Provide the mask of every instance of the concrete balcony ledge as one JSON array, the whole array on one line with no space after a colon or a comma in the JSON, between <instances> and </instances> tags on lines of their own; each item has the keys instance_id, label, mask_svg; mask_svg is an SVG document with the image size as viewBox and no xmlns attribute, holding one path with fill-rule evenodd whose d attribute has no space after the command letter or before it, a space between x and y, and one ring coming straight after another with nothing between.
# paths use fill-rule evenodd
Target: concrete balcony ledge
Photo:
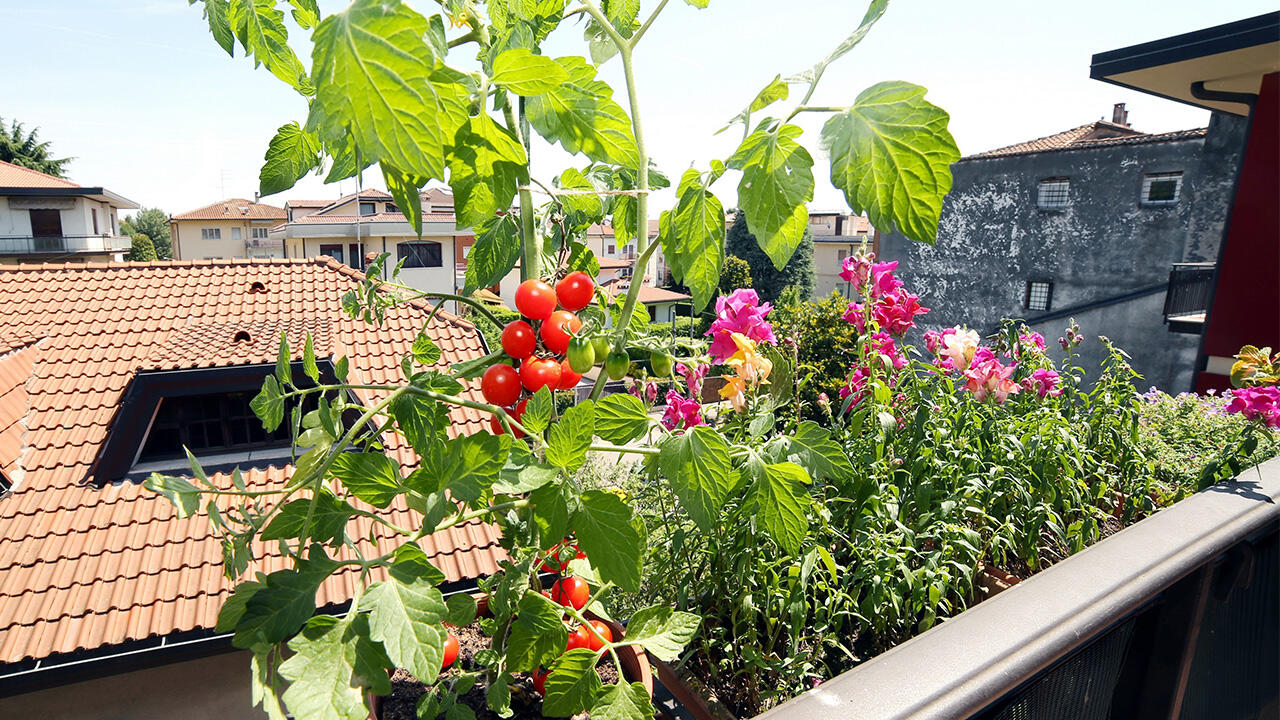
<instances>
[{"instance_id":1,"label":"concrete balcony ledge","mask_svg":"<svg viewBox=\"0 0 1280 720\"><path fill-rule=\"evenodd\" d=\"M0 236L0 255L39 255L94 254L126 252L132 249L131 237L120 235L100 234L98 235L68 235L43 237L29 236Z\"/></svg>"},{"instance_id":2,"label":"concrete balcony ledge","mask_svg":"<svg viewBox=\"0 0 1280 720\"><path fill-rule=\"evenodd\" d=\"M1064 702L1055 717L1068 717L1071 702L1164 705L1175 717L1184 700L1202 702L1205 691L1196 684L1211 675L1222 683L1223 654L1212 654L1226 642L1241 662L1268 668L1275 660L1266 649L1252 654L1243 648L1256 641L1263 649L1274 645L1275 622L1251 620L1234 636L1216 624L1223 586L1247 598L1236 605L1254 603L1273 613L1276 582L1275 539L1280 520L1280 457L1248 470L1231 482L1216 485L1123 530L887 652L758 717L774 720L998 717L1001 703L1037 694L1039 703L1055 691ZM1089 686L1094 694L1114 692L1116 696L1081 700L1080 668L1097 669L1101 663L1082 649L1102 646L1124 628L1123 643L1142 634L1159 638L1138 640L1115 661L1108 692L1106 682ZM1032 685L1059 667L1067 667L1077 678L1068 683ZM1277 690L1249 680L1242 693L1257 692L1273 705ZM1133 658L1161 673L1127 674ZM1218 687L1218 701L1242 694L1236 688ZM1069 658L1083 658L1082 663L1071 667Z\"/></svg>"}]
</instances>

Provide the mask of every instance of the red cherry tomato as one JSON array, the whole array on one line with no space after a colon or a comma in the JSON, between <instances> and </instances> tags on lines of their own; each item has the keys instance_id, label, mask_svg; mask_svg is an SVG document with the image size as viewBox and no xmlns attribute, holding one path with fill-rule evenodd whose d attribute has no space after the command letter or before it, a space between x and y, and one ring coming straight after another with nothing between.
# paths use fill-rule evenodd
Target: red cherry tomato
<instances>
[{"instance_id":1,"label":"red cherry tomato","mask_svg":"<svg viewBox=\"0 0 1280 720\"><path fill-rule=\"evenodd\" d=\"M513 408L507 408L507 412L518 422L523 414L527 404L527 399L522 401ZM493 434L498 435L504 434L505 430L497 415L491 415L490 422L490 427ZM524 433L517 428L513 428L515 438L519 439L524 437Z\"/></svg>"},{"instance_id":2,"label":"red cherry tomato","mask_svg":"<svg viewBox=\"0 0 1280 720\"><path fill-rule=\"evenodd\" d=\"M612 632L609 626L600 620L591 620L589 623L604 640L604 642L594 634L588 631L588 648L593 651L599 651L605 646L605 642L613 642Z\"/></svg>"},{"instance_id":3,"label":"red cherry tomato","mask_svg":"<svg viewBox=\"0 0 1280 720\"><path fill-rule=\"evenodd\" d=\"M586 307L594 297L594 284L589 275L580 271L570 273L556 285L555 290L559 304L567 310L576 311Z\"/></svg>"},{"instance_id":4,"label":"red cherry tomato","mask_svg":"<svg viewBox=\"0 0 1280 720\"><path fill-rule=\"evenodd\" d=\"M588 583L580 578L571 576L563 578L555 583L552 588L552 600L564 606L580 609L587 604L590 594L590 589Z\"/></svg>"},{"instance_id":5,"label":"red cherry tomato","mask_svg":"<svg viewBox=\"0 0 1280 720\"><path fill-rule=\"evenodd\" d=\"M447 632L446 638L443 645L442 670L446 669L452 665L458 656L460 649L459 641L452 632Z\"/></svg>"},{"instance_id":6,"label":"red cherry tomato","mask_svg":"<svg viewBox=\"0 0 1280 720\"><path fill-rule=\"evenodd\" d=\"M504 352L514 359L521 360L533 354L536 349L537 338L531 325L523 320L516 320L506 325L501 334L501 344Z\"/></svg>"},{"instance_id":7,"label":"red cherry tomato","mask_svg":"<svg viewBox=\"0 0 1280 720\"><path fill-rule=\"evenodd\" d=\"M548 673L541 668L537 668L532 674L532 680L536 691L540 694L545 695L545 683Z\"/></svg>"},{"instance_id":8,"label":"red cherry tomato","mask_svg":"<svg viewBox=\"0 0 1280 720\"><path fill-rule=\"evenodd\" d=\"M560 379L556 389L563 390L568 390L577 386L582 379L582 375L574 371L570 365L569 361L566 359L560 362L561 370Z\"/></svg>"},{"instance_id":9,"label":"red cherry tomato","mask_svg":"<svg viewBox=\"0 0 1280 720\"><path fill-rule=\"evenodd\" d=\"M552 312L547 321L541 325L541 336L544 344L551 352L561 356L566 354L572 337L571 333L576 333L582 326L582 322L574 313L563 310Z\"/></svg>"},{"instance_id":10,"label":"red cherry tomato","mask_svg":"<svg viewBox=\"0 0 1280 720\"><path fill-rule=\"evenodd\" d=\"M566 648L566 652L578 648L589 648L593 639L589 630L584 626L580 626L575 630L571 631L569 634Z\"/></svg>"},{"instance_id":11,"label":"red cherry tomato","mask_svg":"<svg viewBox=\"0 0 1280 720\"><path fill-rule=\"evenodd\" d=\"M524 317L534 320L546 320L555 309L557 300L554 289L547 283L538 279L530 279L522 283L517 289L515 295L515 302L516 308Z\"/></svg>"},{"instance_id":12,"label":"red cherry tomato","mask_svg":"<svg viewBox=\"0 0 1280 720\"><path fill-rule=\"evenodd\" d=\"M562 562L560 558L564 543L558 543L546 552L547 553L541 565L541 569L545 572L554 573L559 573L564 571L567 567L567 562Z\"/></svg>"},{"instance_id":13,"label":"red cherry tomato","mask_svg":"<svg viewBox=\"0 0 1280 720\"><path fill-rule=\"evenodd\" d=\"M556 389L560 381L561 368L560 363L553 359L530 357L522 362L520 370L520 379L525 389L533 393L545 386L552 390Z\"/></svg>"},{"instance_id":14,"label":"red cherry tomato","mask_svg":"<svg viewBox=\"0 0 1280 720\"><path fill-rule=\"evenodd\" d=\"M487 369L484 373L481 380L481 388L482 394L486 401L492 404L505 407L513 405L520 399L521 391L521 381L519 373L511 366L503 364L495 364Z\"/></svg>"}]
</instances>

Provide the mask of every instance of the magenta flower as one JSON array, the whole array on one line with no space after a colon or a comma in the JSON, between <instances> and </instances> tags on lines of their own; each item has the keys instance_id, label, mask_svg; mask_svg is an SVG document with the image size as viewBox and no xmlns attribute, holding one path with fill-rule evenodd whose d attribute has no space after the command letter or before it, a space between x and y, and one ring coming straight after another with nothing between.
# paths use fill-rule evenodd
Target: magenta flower
<instances>
[{"instance_id":1,"label":"magenta flower","mask_svg":"<svg viewBox=\"0 0 1280 720\"><path fill-rule=\"evenodd\" d=\"M898 267L898 261L874 263L871 268L871 293L873 297L878 298L885 296L903 286L903 282L894 276L893 271Z\"/></svg>"},{"instance_id":2,"label":"magenta flower","mask_svg":"<svg viewBox=\"0 0 1280 720\"><path fill-rule=\"evenodd\" d=\"M977 401L984 402L988 396L994 397L997 403L1003 403L1009 395L1020 392L1021 388L1012 378L1017 365L1004 365L987 347L978 347L968 368L963 373L966 379L965 389L973 393Z\"/></svg>"},{"instance_id":3,"label":"magenta flower","mask_svg":"<svg viewBox=\"0 0 1280 720\"><path fill-rule=\"evenodd\" d=\"M845 321L855 326L859 333L865 332L865 314L863 305L856 302L850 302L843 318Z\"/></svg>"},{"instance_id":4,"label":"magenta flower","mask_svg":"<svg viewBox=\"0 0 1280 720\"><path fill-rule=\"evenodd\" d=\"M883 330L894 336L901 337L909 330L915 326L914 317L928 313L930 309L920 306L918 296L899 287L881 296L873 307L872 312L874 317Z\"/></svg>"},{"instance_id":5,"label":"magenta flower","mask_svg":"<svg viewBox=\"0 0 1280 720\"><path fill-rule=\"evenodd\" d=\"M695 400L685 398L672 388L666 395L666 408L660 423L668 430L674 430L678 428L686 429L704 424L701 412L701 405Z\"/></svg>"},{"instance_id":6,"label":"magenta flower","mask_svg":"<svg viewBox=\"0 0 1280 720\"><path fill-rule=\"evenodd\" d=\"M882 331L874 334L870 339L872 351L891 360L894 369L902 369L907 363L906 358L897 347L893 338L886 333Z\"/></svg>"},{"instance_id":7,"label":"magenta flower","mask_svg":"<svg viewBox=\"0 0 1280 720\"><path fill-rule=\"evenodd\" d=\"M771 324L765 319L772 307L769 303L760 304L758 294L752 289L738 289L729 295L717 298L716 305L717 318L705 334L712 337L709 352L713 361L720 364L737 352L737 347L732 338L733 333L740 333L755 342L777 343Z\"/></svg>"},{"instance_id":8,"label":"magenta flower","mask_svg":"<svg viewBox=\"0 0 1280 720\"><path fill-rule=\"evenodd\" d=\"M1240 388L1227 391L1224 396L1231 398L1225 408L1225 412L1242 414L1247 420L1260 421L1269 427L1280 429L1280 386L1262 386L1260 387Z\"/></svg>"},{"instance_id":9,"label":"magenta flower","mask_svg":"<svg viewBox=\"0 0 1280 720\"><path fill-rule=\"evenodd\" d=\"M852 408L857 406L865 399L866 395L865 389L867 380L870 375L870 371L866 368L861 366L857 366L853 370L847 380L845 385L840 388L839 392L839 396L843 401L853 395L853 400L849 407Z\"/></svg>"},{"instance_id":10,"label":"magenta flower","mask_svg":"<svg viewBox=\"0 0 1280 720\"><path fill-rule=\"evenodd\" d=\"M649 404L655 403L658 393L658 386L656 382L648 381L645 385L645 398Z\"/></svg>"},{"instance_id":11,"label":"magenta flower","mask_svg":"<svg viewBox=\"0 0 1280 720\"><path fill-rule=\"evenodd\" d=\"M864 255L860 254L847 257L843 260L842 271L838 274L842 279L853 284L860 291L862 287L871 277L872 265L875 258L874 253L868 253Z\"/></svg>"},{"instance_id":12,"label":"magenta flower","mask_svg":"<svg viewBox=\"0 0 1280 720\"><path fill-rule=\"evenodd\" d=\"M1018 335L1020 342L1026 347L1035 349L1041 353L1045 352L1046 346L1044 337L1038 332L1031 331L1027 333Z\"/></svg>"},{"instance_id":13,"label":"magenta flower","mask_svg":"<svg viewBox=\"0 0 1280 720\"><path fill-rule=\"evenodd\" d=\"M687 366L683 363L677 363L675 366L675 371L684 377L690 397L696 398L700 396L701 392L702 383L708 371L709 366L705 364L696 364L691 367Z\"/></svg>"},{"instance_id":14,"label":"magenta flower","mask_svg":"<svg viewBox=\"0 0 1280 720\"><path fill-rule=\"evenodd\" d=\"M1056 371L1045 369L1038 369L1032 372L1031 376L1023 380L1022 387L1028 391L1036 392L1041 399L1047 396L1059 396L1063 390L1060 386L1060 376Z\"/></svg>"},{"instance_id":15,"label":"magenta flower","mask_svg":"<svg viewBox=\"0 0 1280 720\"><path fill-rule=\"evenodd\" d=\"M924 332L924 342L927 351L932 354L936 354L942 343L942 333L934 330L929 330Z\"/></svg>"}]
</instances>

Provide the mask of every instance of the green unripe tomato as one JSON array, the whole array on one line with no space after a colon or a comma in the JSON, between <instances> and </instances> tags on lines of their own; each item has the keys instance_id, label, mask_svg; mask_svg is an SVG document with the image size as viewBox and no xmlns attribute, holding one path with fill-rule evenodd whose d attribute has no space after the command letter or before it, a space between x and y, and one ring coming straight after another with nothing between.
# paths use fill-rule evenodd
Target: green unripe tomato
<instances>
[{"instance_id":1,"label":"green unripe tomato","mask_svg":"<svg viewBox=\"0 0 1280 720\"><path fill-rule=\"evenodd\" d=\"M588 372L595 364L596 353L591 342L585 338L575 336L569 343L567 357L569 364L573 371L580 374Z\"/></svg>"},{"instance_id":2,"label":"green unripe tomato","mask_svg":"<svg viewBox=\"0 0 1280 720\"><path fill-rule=\"evenodd\" d=\"M671 375L672 367L672 357L664 352L658 351L653 351L650 355L650 365L653 372L656 377L667 377Z\"/></svg>"},{"instance_id":3,"label":"green unripe tomato","mask_svg":"<svg viewBox=\"0 0 1280 720\"><path fill-rule=\"evenodd\" d=\"M591 343L593 347L596 358L602 360L608 356L610 350L609 341L605 335L601 334L591 338Z\"/></svg>"},{"instance_id":4,"label":"green unripe tomato","mask_svg":"<svg viewBox=\"0 0 1280 720\"><path fill-rule=\"evenodd\" d=\"M626 352L615 350L611 350L607 356L605 366L608 377L612 380L620 380L625 377L630 366L630 359Z\"/></svg>"}]
</instances>

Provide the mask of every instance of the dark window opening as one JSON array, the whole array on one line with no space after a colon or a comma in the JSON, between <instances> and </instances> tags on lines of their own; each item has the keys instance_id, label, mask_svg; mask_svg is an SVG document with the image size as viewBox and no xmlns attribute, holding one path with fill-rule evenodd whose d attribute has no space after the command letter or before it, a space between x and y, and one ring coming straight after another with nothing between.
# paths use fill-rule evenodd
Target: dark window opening
<instances>
[{"instance_id":1,"label":"dark window opening","mask_svg":"<svg viewBox=\"0 0 1280 720\"><path fill-rule=\"evenodd\" d=\"M385 212L390 213L394 213L401 212L396 204L388 201L385 205Z\"/></svg>"},{"instance_id":2,"label":"dark window opening","mask_svg":"<svg viewBox=\"0 0 1280 720\"><path fill-rule=\"evenodd\" d=\"M319 250L320 254L332 257L339 262L344 262L344 248L342 244L321 244Z\"/></svg>"},{"instance_id":3,"label":"dark window opening","mask_svg":"<svg viewBox=\"0 0 1280 720\"><path fill-rule=\"evenodd\" d=\"M36 250L45 250L58 251L62 250L62 234L61 215L59 210L41 209L33 209L28 211Z\"/></svg>"},{"instance_id":4,"label":"dark window opening","mask_svg":"<svg viewBox=\"0 0 1280 720\"><path fill-rule=\"evenodd\" d=\"M1150 205L1172 205L1177 203L1179 199L1182 176L1181 172L1150 174L1144 176L1143 186L1141 199L1143 204Z\"/></svg>"},{"instance_id":5,"label":"dark window opening","mask_svg":"<svg viewBox=\"0 0 1280 720\"><path fill-rule=\"evenodd\" d=\"M365 268L364 255L361 251L361 244L351 243L348 247L350 261L348 264L355 269L363 271Z\"/></svg>"},{"instance_id":6,"label":"dark window opening","mask_svg":"<svg viewBox=\"0 0 1280 720\"><path fill-rule=\"evenodd\" d=\"M1027 281L1024 295L1024 305L1026 309L1036 311L1046 311L1050 310L1053 283L1046 281Z\"/></svg>"},{"instance_id":7,"label":"dark window opening","mask_svg":"<svg viewBox=\"0 0 1280 720\"><path fill-rule=\"evenodd\" d=\"M1069 190L1070 186L1068 178L1048 178L1040 181L1038 186L1037 205L1041 208L1060 208L1067 207L1070 203Z\"/></svg>"},{"instance_id":8,"label":"dark window opening","mask_svg":"<svg viewBox=\"0 0 1280 720\"><path fill-rule=\"evenodd\" d=\"M398 244L398 260L403 261L403 267L408 268L442 267L442 245L437 242L424 241L420 242L407 242Z\"/></svg>"},{"instance_id":9,"label":"dark window opening","mask_svg":"<svg viewBox=\"0 0 1280 720\"><path fill-rule=\"evenodd\" d=\"M251 342L251 338L250 334L246 331L241 330L236 333L233 338L233 342Z\"/></svg>"},{"instance_id":10,"label":"dark window opening","mask_svg":"<svg viewBox=\"0 0 1280 720\"><path fill-rule=\"evenodd\" d=\"M91 208L91 212L93 232L95 235L99 233L99 229L98 210L95 208Z\"/></svg>"},{"instance_id":11,"label":"dark window opening","mask_svg":"<svg viewBox=\"0 0 1280 720\"><path fill-rule=\"evenodd\" d=\"M273 432L268 432L249 406L255 393L246 391L162 398L138 460L142 462L181 458L185 457L184 446L196 455L273 447L288 447L291 441L289 423L283 423ZM310 411L316 403L312 401L303 405L304 411Z\"/></svg>"},{"instance_id":12,"label":"dark window opening","mask_svg":"<svg viewBox=\"0 0 1280 720\"><path fill-rule=\"evenodd\" d=\"M360 202L360 216L368 216L376 214L376 203L370 202Z\"/></svg>"}]
</instances>

